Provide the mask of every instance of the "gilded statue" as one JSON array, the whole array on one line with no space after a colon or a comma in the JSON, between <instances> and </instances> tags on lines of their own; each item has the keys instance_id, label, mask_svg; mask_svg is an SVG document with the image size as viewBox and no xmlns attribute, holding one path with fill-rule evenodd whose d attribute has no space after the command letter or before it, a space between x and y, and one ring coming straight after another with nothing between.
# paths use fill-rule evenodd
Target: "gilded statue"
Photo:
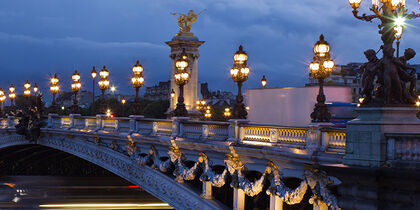
<instances>
[{"instance_id":1,"label":"gilded statue","mask_svg":"<svg viewBox=\"0 0 420 210\"><path fill-rule=\"evenodd\" d=\"M204 10L202 11L197 14L195 14L193 10L188 10L190 11L186 14L178 13L171 13L178 21L179 30L179 34L186 33L190 33L191 27L193 22L194 23L197 19L198 15L199 15L206 10Z\"/></svg>"}]
</instances>

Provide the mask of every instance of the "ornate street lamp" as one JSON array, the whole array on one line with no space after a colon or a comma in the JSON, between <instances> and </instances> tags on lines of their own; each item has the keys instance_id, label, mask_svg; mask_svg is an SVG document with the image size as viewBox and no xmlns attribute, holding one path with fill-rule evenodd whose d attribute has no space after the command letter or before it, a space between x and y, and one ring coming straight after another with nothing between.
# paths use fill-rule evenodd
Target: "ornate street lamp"
<instances>
[{"instance_id":1,"label":"ornate street lamp","mask_svg":"<svg viewBox=\"0 0 420 210\"><path fill-rule=\"evenodd\" d=\"M121 99L122 107L122 115L125 116L125 108L126 100L124 97Z\"/></svg>"},{"instance_id":2,"label":"ornate street lamp","mask_svg":"<svg viewBox=\"0 0 420 210\"><path fill-rule=\"evenodd\" d=\"M6 97L6 96L3 90L0 88L0 116L3 116L4 112L3 114L2 105L4 101L5 103Z\"/></svg>"},{"instance_id":3,"label":"ornate street lamp","mask_svg":"<svg viewBox=\"0 0 420 210\"><path fill-rule=\"evenodd\" d=\"M56 95L59 91L59 87L58 84L59 80L56 74L54 74L54 75L50 80L51 84L50 89L50 91L53 96L53 98L51 108L51 113L56 113L57 111L56 99Z\"/></svg>"},{"instance_id":4,"label":"ornate street lamp","mask_svg":"<svg viewBox=\"0 0 420 210\"><path fill-rule=\"evenodd\" d=\"M73 113L78 113L79 109L78 103L77 94L81 88L80 77L76 69L75 72L72 76L73 83L71 84L71 88L74 94L73 105Z\"/></svg>"},{"instance_id":5,"label":"ornate street lamp","mask_svg":"<svg viewBox=\"0 0 420 210\"><path fill-rule=\"evenodd\" d=\"M35 97L36 95L37 97L37 95L39 89L37 85L37 83L35 83L33 89Z\"/></svg>"},{"instance_id":6,"label":"ornate street lamp","mask_svg":"<svg viewBox=\"0 0 420 210\"><path fill-rule=\"evenodd\" d=\"M177 59L175 63L177 70L176 74L174 76L176 84L179 86L179 93L177 105L175 110L174 111L174 115L177 117L186 117L188 116L188 112L186 109L184 102L184 96L183 98L184 92L184 85L188 83L189 78L189 74L186 70L189 65L188 60L188 56L185 52L185 48L184 48L181 54L179 59Z\"/></svg>"},{"instance_id":7,"label":"ornate street lamp","mask_svg":"<svg viewBox=\"0 0 420 210\"><path fill-rule=\"evenodd\" d=\"M264 89L267 83L267 81L265 76L264 74L261 80L261 84Z\"/></svg>"},{"instance_id":8,"label":"ornate street lamp","mask_svg":"<svg viewBox=\"0 0 420 210\"><path fill-rule=\"evenodd\" d=\"M96 113L95 112L95 105L94 107L95 99L95 79L97 75L97 73L95 69L95 66L93 66L93 68L91 72L92 82L93 82L92 85L93 83L92 88L92 104L91 106L92 110L92 114Z\"/></svg>"},{"instance_id":9,"label":"ornate street lamp","mask_svg":"<svg viewBox=\"0 0 420 210\"><path fill-rule=\"evenodd\" d=\"M226 119L230 118L231 114L230 108L225 108L224 112L224 116Z\"/></svg>"},{"instance_id":10,"label":"ornate street lamp","mask_svg":"<svg viewBox=\"0 0 420 210\"><path fill-rule=\"evenodd\" d=\"M31 94L31 90L30 89L31 85L28 80L27 80L25 84L24 85L25 90L24 91L24 95L28 100Z\"/></svg>"},{"instance_id":11,"label":"ornate street lamp","mask_svg":"<svg viewBox=\"0 0 420 210\"><path fill-rule=\"evenodd\" d=\"M8 95L11 102L11 107L13 111L14 105L14 100L16 97L15 90L15 88L12 83L9 88L9 95Z\"/></svg>"},{"instance_id":12,"label":"ornate street lamp","mask_svg":"<svg viewBox=\"0 0 420 210\"><path fill-rule=\"evenodd\" d=\"M403 27L402 25L398 25L394 27L394 32L395 30L394 36L396 40L396 46L397 48L396 53L398 59L399 56L399 47L400 41L399 41L402 35L403 31Z\"/></svg>"},{"instance_id":13,"label":"ornate street lamp","mask_svg":"<svg viewBox=\"0 0 420 210\"><path fill-rule=\"evenodd\" d=\"M144 82L144 78L142 75L143 69L142 64L141 66L138 59L136 63L132 68L133 76L131 79L131 83L134 88L135 88L136 92L134 107L134 111L136 115L139 115L141 110L139 100L139 89L143 86Z\"/></svg>"},{"instance_id":14,"label":"ornate street lamp","mask_svg":"<svg viewBox=\"0 0 420 210\"><path fill-rule=\"evenodd\" d=\"M200 111L204 111L206 103L206 101L204 100L200 100L196 101L196 109Z\"/></svg>"},{"instance_id":15,"label":"ornate street lamp","mask_svg":"<svg viewBox=\"0 0 420 210\"><path fill-rule=\"evenodd\" d=\"M323 91L324 79L328 78L331 74L332 70L334 66L334 62L330 58L330 53L329 55L330 48L329 44L324 40L324 37L321 33L320 40L315 43L314 50L315 55L312 62L309 66L310 72L311 77L318 80L319 86L319 92L317 98L317 102L315 105L314 110L311 114L312 122L330 122L331 115L328 110L327 106L325 103L326 98Z\"/></svg>"},{"instance_id":16,"label":"ornate street lamp","mask_svg":"<svg viewBox=\"0 0 420 210\"><path fill-rule=\"evenodd\" d=\"M230 71L233 81L237 83L238 89L238 94L236 98L236 104L234 105L233 112L233 117L236 119L246 119L247 115L247 112L243 103L243 98L241 90L242 86L242 83L246 81L248 77L250 70L247 65L247 61L248 57L246 53L243 49L242 45L240 45L238 50L234 55L233 60L234 58L234 63L233 67Z\"/></svg>"},{"instance_id":17,"label":"ornate street lamp","mask_svg":"<svg viewBox=\"0 0 420 210\"><path fill-rule=\"evenodd\" d=\"M101 98L100 112L103 113L107 112L106 111L105 98L105 91L108 89L109 85L109 81L108 79L109 73L105 66L103 66L103 68L99 73L100 79L98 83L99 89L102 91Z\"/></svg>"},{"instance_id":18,"label":"ornate street lamp","mask_svg":"<svg viewBox=\"0 0 420 210\"><path fill-rule=\"evenodd\" d=\"M399 56L399 40L401 37L405 20L420 17L420 15L413 12L409 13L405 7L406 5L406 0L372 0L372 4L370 10L374 14L370 15L363 14L359 15L358 9L362 1L363 0L348 0L353 9L352 14L356 18L370 23L373 19L377 19L381 22L378 26L383 44L381 48L383 51L383 58L381 59L382 67L382 72L393 72L395 68L393 63L395 58L393 44L394 40L397 39L397 56ZM403 99L403 93L399 89L401 88L395 88L395 83L400 83L399 78L395 78L387 79L393 76L387 75L385 79L393 81L384 83L381 88L385 91L379 92L378 99L380 100L369 100L364 103L370 103L375 105L379 103L383 105L391 103L399 103L401 104L406 103ZM411 102L411 99L407 100Z\"/></svg>"},{"instance_id":19,"label":"ornate street lamp","mask_svg":"<svg viewBox=\"0 0 420 210\"><path fill-rule=\"evenodd\" d=\"M170 95L171 99L175 97L175 91L172 89L170 93Z\"/></svg>"},{"instance_id":20,"label":"ornate street lamp","mask_svg":"<svg viewBox=\"0 0 420 210\"><path fill-rule=\"evenodd\" d=\"M210 120L212 116L211 111L211 107L209 106L208 105L205 109L204 116L206 120Z\"/></svg>"}]
</instances>

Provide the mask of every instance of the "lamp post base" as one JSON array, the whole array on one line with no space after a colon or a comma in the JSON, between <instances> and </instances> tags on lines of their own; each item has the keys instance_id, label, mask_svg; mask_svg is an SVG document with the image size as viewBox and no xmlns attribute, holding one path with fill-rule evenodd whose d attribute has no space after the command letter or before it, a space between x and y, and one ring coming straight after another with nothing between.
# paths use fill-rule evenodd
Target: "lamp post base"
<instances>
[{"instance_id":1,"label":"lamp post base","mask_svg":"<svg viewBox=\"0 0 420 210\"><path fill-rule=\"evenodd\" d=\"M188 112L186 108L184 103L178 103L176 108L173 112L173 115L176 117L186 117L188 116Z\"/></svg>"}]
</instances>

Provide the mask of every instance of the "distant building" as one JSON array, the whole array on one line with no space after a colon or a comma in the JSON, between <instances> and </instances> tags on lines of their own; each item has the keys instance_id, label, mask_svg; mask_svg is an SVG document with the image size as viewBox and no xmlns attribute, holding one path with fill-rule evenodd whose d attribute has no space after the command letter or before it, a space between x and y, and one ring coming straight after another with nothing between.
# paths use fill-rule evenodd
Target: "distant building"
<instances>
[{"instance_id":1,"label":"distant building","mask_svg":"<svg viewBox=\"0 0 420 210\"><path fill-rule=\"evenodd\" d=\"M73 105L74 93L72 92L61 92L57 95L56 102L57 104L63 106L68 107L72 105ZM92 102L92 92L84 90L82 90L77 94L78 102L79 106L82 108L86 108L90 106Z\"/></svg>"},{"instance_id":2,"label":"distant building","mask_svg":"<svg viewBox=\"0 0 420 210\"><path fill-rule=\"evenodd\" d=\"M361 73L358 67L364 63L350 63L346 65L337 65L333 68L331 76L329 78L325 79L324 85L327 86L341 86L350 87L352 91L352 98L353 102L357 102L358 97L359 97L362 90L361 79ZM308 83L304 86L313 86L318 85L318 80L317 80L310 77Z\"/></svg>"},{"instance_id":3,"label":"distant building","mask_svg":"<svg viewBox=\"0 0 420 210\"><path fill-rule=\"evenodd\" d=\"M161 80L158 85L155 85L151 87L146 87L146 91L144 95L144 99L156 101L157 100L169 100L170 96L170 90L171 92L170 85L170 81L162 82Z\"/></svg>"},{"instance_id":4,"label":"distant building","mask_svg":"<svg viewBox=\"0 0 420 210\"><path fill-rule=\"evenodd\" d=\"M208 88L208 83L201 83L200 88L201 86L200 90L202 97L202 99L207 101L207 104L218 106L230 106L234 104L236 99L234 94L231 92L217 90L219 91L209 91Z\"/></svg>"}]
</instances>

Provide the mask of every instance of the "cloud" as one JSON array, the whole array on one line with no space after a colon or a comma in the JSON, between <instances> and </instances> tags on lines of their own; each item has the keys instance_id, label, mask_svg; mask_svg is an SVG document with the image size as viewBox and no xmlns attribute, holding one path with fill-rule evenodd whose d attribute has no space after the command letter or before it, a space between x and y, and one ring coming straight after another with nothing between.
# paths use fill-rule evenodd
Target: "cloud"
<instances>
[{"instance_id":1,"label":"cloud","mask_svg":"<svg viewBox=\"0 0 420 210\"><path fill-rule=\"evenodd\" d=\"M17 34L11 34L0 32L0 41L10 41L32 43L36 44L51 45L63 45L75 48L152 48L160 50L167 50L167 46L164 45L147 42L101 42L90 40L85 39L80 37L75 37L53 38L39 38L25 35Z\"/></svg>"}]
</instances>

